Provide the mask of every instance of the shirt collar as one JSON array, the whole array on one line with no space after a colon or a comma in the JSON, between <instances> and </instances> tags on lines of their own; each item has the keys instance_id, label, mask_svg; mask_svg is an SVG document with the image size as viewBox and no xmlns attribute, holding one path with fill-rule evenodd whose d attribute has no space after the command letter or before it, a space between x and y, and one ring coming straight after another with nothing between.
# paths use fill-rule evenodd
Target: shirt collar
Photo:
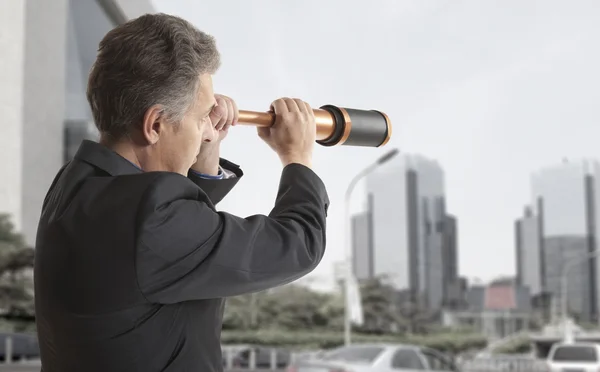
<instances>
[{"instance_id":1,"label":"shirt collar","mask_svg":"<svg viewBox=\"0 0 600 372\"><path fill-rule=\"evenodd\" d=\"M113 176L132 174L138 174L144 172L140 168L131 162L105 146L96 142L88 140L84 140L81 144L74 158L83 161L103 170Z\"/></svg>"}]
</instances>

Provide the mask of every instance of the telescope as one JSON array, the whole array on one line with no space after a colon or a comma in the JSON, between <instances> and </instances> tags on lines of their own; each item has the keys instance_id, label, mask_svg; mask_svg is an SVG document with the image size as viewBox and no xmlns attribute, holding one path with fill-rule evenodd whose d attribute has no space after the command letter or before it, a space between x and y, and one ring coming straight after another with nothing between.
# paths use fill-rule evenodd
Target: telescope
<instances>
[{"instance_id":1,"label":"telescope","mask_svg":"<svg viewBox=\"0 0 600 372\"><path fill-rule=\"evenodd\" d=\"M338 107L333 105L325 105L317 109L313 109L316 123L317 143L324 146L333 146L338 145L372 147L380 147L386 144L392 136L392 125L386 113L374 110L364 110ZM240 124L262 127L271 127L275 120L275 114L271 112L257 112L240 110L238 122Z\"/></svg>"}]
</instances>

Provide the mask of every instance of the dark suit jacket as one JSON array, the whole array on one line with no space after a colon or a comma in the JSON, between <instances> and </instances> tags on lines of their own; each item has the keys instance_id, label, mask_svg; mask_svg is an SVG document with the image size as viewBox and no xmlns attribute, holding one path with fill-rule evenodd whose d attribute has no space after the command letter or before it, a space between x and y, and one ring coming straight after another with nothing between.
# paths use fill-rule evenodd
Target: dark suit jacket
<instances>
[{"instance_id":1,"label":"dark suit jacket","mask_svg":"<svg viewBox=\"0 0 600 372\"><path fill-rule=\"evenodd\" d=\"M222 371L220 338L224 298L269 288L293 281L312 271L322 259L325 247L325 224L328 199L324 185L314 172L300 164L291 164L283 169L275 205L269 216L258 215L242 218L216 211L214 205L228 193L243 174L235 164L223 161L221 165L237 174L238 178L223 180L206 180L191 174L187 177L167 172L143 172L126 160L100 144L85 140L72 162L63 167L53 182L44 203L37 236L35 267L36 314L43 372L83 372Z\"/></svg>"}]
</instances>

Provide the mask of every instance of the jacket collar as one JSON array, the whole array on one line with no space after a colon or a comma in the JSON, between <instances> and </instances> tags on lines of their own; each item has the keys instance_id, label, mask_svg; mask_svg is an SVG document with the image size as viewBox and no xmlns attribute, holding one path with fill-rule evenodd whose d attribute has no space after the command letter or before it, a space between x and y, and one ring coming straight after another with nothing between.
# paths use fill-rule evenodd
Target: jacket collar
<instances>
[{"instance_id":1,"label":"jacket collar","mask_svg":"<svg viewBox=\"0 0 600 372\"><path fill-rule=\"evenodd\" d=\"M135 165L115 152L100 143L88 140L84 140L81 144L74 158L92 165L114 176L143 173L143 171Z\"/></svg>"}]
</instances>

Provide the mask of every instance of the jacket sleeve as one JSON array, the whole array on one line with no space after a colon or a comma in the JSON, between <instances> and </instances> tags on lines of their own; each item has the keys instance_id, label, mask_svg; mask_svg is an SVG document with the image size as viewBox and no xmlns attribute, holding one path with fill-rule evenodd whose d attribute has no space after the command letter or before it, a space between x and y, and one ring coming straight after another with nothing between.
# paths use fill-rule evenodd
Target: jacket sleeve
<instances>
[{"instance_id":1,"label":"jacket sleeve","mask_svg":"<svg viewBox=\"0 0 600 372\"><path fill-rule=\"evenodd\" d=\"M159 174L147 191L139 216L140 225L137 237L137 275L140 289L149 301L159 303L173 303L190 300L228 297L263 290L291 282L312 271L322 259L326 243L326 217L329 201L324 184L312 170L300 164L290 164L283 169L278 192L274 207L268 216L258 215L242 218L223 212L216 212L205 194L192 184L181 182L177 175Z\"/></svg>"},{"instance_id":2,"label":"jacket sleeve","mask_svg":"<svg viewBox=\"0 0 600 372\"><path fill-rule=\"evenodd\" d=\"M221 158L220 163L221 168L227 171L232 177L217 179L204 178L193 171L188 171L188 178L203 190L214 205L218 204L234 187L243 175L242 171L238 165Z\"/></svg>"}]
</instances>

